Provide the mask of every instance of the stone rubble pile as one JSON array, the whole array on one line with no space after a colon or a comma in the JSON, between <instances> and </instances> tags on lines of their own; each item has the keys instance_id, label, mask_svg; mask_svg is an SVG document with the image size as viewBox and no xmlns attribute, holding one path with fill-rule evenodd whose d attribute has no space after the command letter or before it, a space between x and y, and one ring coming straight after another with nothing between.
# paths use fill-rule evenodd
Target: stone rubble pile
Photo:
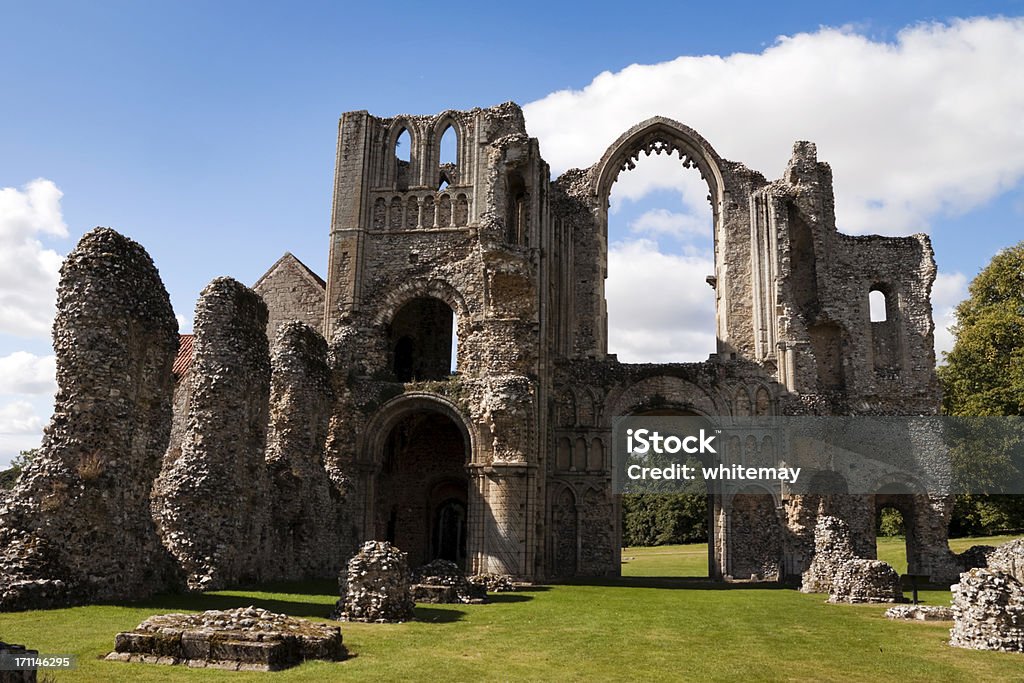
<instances>
[{"instance_id":1,"label":"stone rubble pile","mask_svg":"<svg viewBox=\"0 0 1024 683\"><path fill-rule=\"evenodd\" d=\"M1011 575L1019 582L1024 583L1024 539L1015 539L994 548L987 556L987 567L1000 569Z\"/></svg>"},{"instance_id":2,"label":"stone rubble pile","mask_svg":"<svg viewBox=\"0 0 1024 683\"><path fill-rule=\"evenodd\" d=\"M406 554L387 542L379 541L367 541L349 561L341 580L343 584L342 595L331 617L339 620L383 623L408 621L414 618L414 604L411 593L411 577Z\"/></svg>"},{"instance_id":3,"label":"stone rubble pile","mask_svg":"<svg viewBox=\"0 0 1024 683\"><path fill-rule=\"evenodd\" d=\"M897 605L886 609L885 616L889 619L897 620L936 621L949 621L953 620L953 614L951 608L943 606L909 605Z\"/></svg>"},{"instance_id":4,"label":"stone rubble pile","mask_svg":"<svg viewBox=\"0 0 1024 683\"><path fill-rule=\"evenodd\" d=\"M882 561L856 558L844 562L833 577L828 602L835 603L874 603L899 602L903 601L902 588L899 574L888 564Z\"/></svg>"},{"instance_id":5,"label":"stone rubble pile","mask_svg":"<svg viewBox=\"0 0 1024 683\"><path fill-rule=\"evenodd\" d=\"M58 386L53 414L40 450L0 508L0 611L34 609L110 600L139 599L166 588L174 565L162 547L150 511L150 489L169 437L173 388L171 368L178 345L177 324L168 296L150 256L139 244L110 229L97 228L84 235L62 265L53 332Z\"/></svg>"},{"instance_id":6,"label":"stone rubble pile","mask_svg":"<svg viewBox=\"0 0 1024 683\"><path fill-rule=\"evenodd\" d=\"M468 577L468 581L483 588L487 593L513 592L517 590L516 584L511 576L503 574L498 574L484 573L473 575Z\"/></svg>"},{"instance_id":7,"label":"stone rubble pile","mask_svg":"<svg viewBox=\"0 0 1024 683\"><path fill-rule=\"evenodd\" d=\"M832 516L824 515L817 520L814 539L815 554L809 567L802 577L801 591L808 593L829 593L828 601L833 603L898 602L903 600L900 577L890 565L882 561L857 558L854 552L850 528L844 521Z\"/></svg>"},{"instance_id":8,"label":"stone rubble pile","mask_svg":"<svg viewBox=\"0 0 1024 683\"><path fill-rule=\"evenodd\" d=\"M346 656L339 627L295 618L251 606L229 610L212 610L197 614L169 614L150 617L132 631L117 634L114 649L105 659L112 661L152 663L235 670L277 671L294 666L307 659L338 661Z\"/></svg>"},{"instance_id":9,"label":"stone rubble pile","mask_svg":"<svg viewBox=\"0 0 1024 683\"><path fill-rule=\"evenodd\" d=\"M810 593L830 593L833 579L842 564L856 557L853 548L849 526L841 519L827 515L823 515L818 518L814 532L814 554L810 565L802 576L801 592Z\"/></svg>"},{"instance_id":10,"label":"stone rubble pile","mask_svg":"<svg viewBox=\"0 0 1024 683\"><path fill-rule=\"evenodd\" d=\"M950 645L961 648L1019 652L1024 651L1024 586L1009 573L1000 569L975 568L961 574L959 583L951 587L952 593L952 609L954 625L950 632Z\"/></svg>"},{"instance_id":11,"label":"stone rubble pile","mask_svg":"<svg viewBox=\"0 0 1024 683\"><path fill-rule=\"evenodd\" d=\"M457 564L448 560L438 559L420 567L412 573L412 598L416 602L441 604L450 603L478 604L486 601L486 588L469 581Z\"/></svg>"}]
</instances>

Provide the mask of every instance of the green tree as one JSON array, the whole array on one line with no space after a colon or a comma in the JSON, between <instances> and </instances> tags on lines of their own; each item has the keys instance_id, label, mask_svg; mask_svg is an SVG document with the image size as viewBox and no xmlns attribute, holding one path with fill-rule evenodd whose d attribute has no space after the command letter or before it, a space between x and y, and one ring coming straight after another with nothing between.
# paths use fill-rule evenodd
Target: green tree
<instances>
[{"instance_id":1,"label":"green tree","mask_svg":"<svg viewBox=\"0 0 1024 683\"><path fill-rule=\"evenodd\" d=\"M955 338L954 348L945 355L945 365L937 369L944 393L943 409L947 415L968 418L986 416L1019 416L1024 414L1024 246L1023 242L998 253L969 285L969 297L956 307L957 324L952 328ZM983 421L973 424L968 421L961 427L971 433L970 447L958 446L953 447L954 467L962 479L991 486L1001 482L1020 481L1022 473L1010 443L1005 443L1005 433L993 434ZM989 533L1003 529L1024 527L1024 495L958 495L950 531L956 535Z\"/></svg>"},{"instance_id":2,"label":"green tree","mask_svg":"<svg viewBox=\"0 0 1024 683\"><path fill-rule=\"evenodd\" d=\"M37 447L32 449L20 451L19 455L12 460L10 468L4 470L0 470L0 488L7 489L13 488L21 473L38 454L39 450Z\"/></svg>"}]
</instances>

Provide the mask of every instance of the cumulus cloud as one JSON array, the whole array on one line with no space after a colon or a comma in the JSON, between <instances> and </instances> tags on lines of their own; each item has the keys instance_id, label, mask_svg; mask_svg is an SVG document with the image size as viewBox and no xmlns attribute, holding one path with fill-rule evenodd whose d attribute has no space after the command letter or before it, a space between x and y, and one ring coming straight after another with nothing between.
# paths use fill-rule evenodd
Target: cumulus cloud
<instances>
[{"instance_id":1,"label":"cumulus cloud","mask_svg":"<svg viewBox=\"0 0 1024 683\"><path fill-rule=\"evenodd\" d=\"M935 326L935 340L936 358L939 365L944 362L943 354L952 350L954 340L953 335L949 328L956 323L955 308L959 303L967 297L967 277L962 273L957 272L949 273L938 272L932 291L933 315Z\"/></svg>"},{"instance_id":2,"label":"cumulus cloud","mask_svg":"<svg viewBox=\"0 0 1024 683\"><path fill-rule=\"evenodd\" d=\"M26 337L49 337L54 312L56 287L62 257L54 251L43 246L39 237L67 238L68 232L61 213L60 200L62 193L51 180L37 179L20 188L0 188L0 333Z\"/></svg>"},{"instance_id":3,"label":"cumulus cloud","mask_svg":"<svg viewBox=\"0 0 1024 683\"><path fill-rule=\"evenodd\" d=\"M780 176L795 140L816 141L820 159L831 163L836 183L836 208L839 228L850 233L906 234L928 228L929 219L939 214L967 211L1019 182L1024 174L1024 136L1019 121L1024 102L1024 18L979 18L912 26L900 32L893 43L875 41L850 29L827 28L780 39L761 53L677 58L666 63L630 66L618 72L603 72L582 90L557 92L524 107L529 130L541 140L542 152L556 174L570 167L588 167L599 159L608 145L629 127L656 114L671 117L695 128L725 157L743 162L773 178ZM669 180L623 174L635 197Z\"/></svg>"},{"instance_id":4,"label":"cumulus cloud","mask_svg":"<svg viewBox=\"0 0 1024 683\"><path fill-rule=\"evenodd\" d=\"M11 402L0 404L0 469L6 469L12 460L20 451L38 447L41 443L44 423L38 406L34 406L30 401L20 399Z\"/></svg>"},{"instance_id":5,"label":"cumulus cloud","mask_svg":"<svg viewBox=\"0 0 1024 683\"><path fill-rule=\"evenodd\" d=\"M55 371L55 355L39 356L23 351L18 351L0 358L0 394L52 395L56 392Z\"/></svg>"},{"instance_id":6,"label":"cumulus cloud","mask_svg":"<svg viewBox=\"0 0 1024 683\"><path fill-rule=\"evenodd\" d=\"M648 238L614 243L610 247L608 261L609 276L606 293L609 321L609 350L625 362L683 362L702 361L715 351L715 326L714 293L704 280L705 276L713 272L713 260L708 256L678 255L659 252L656 244Z\"/></svg>"}]
</instances>

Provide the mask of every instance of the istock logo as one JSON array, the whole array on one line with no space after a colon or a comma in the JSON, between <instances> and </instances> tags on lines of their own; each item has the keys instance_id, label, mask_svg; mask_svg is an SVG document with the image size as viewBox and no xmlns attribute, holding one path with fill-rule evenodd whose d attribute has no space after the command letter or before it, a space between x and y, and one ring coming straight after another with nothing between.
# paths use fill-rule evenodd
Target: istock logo
<instances>
[{"instance_id":1,"label":"istock logo","mask_svg":"<svg viewBox=\"0 0 1024 683\"><path fill-rule=\"evenodd\" d=\"M627 429L627 452L637 455L642 455L652 452L656 454L676 454L682 452L689 454L717 454L714 445L714 440L719 430L714 434L707 435L704 429L699 429L699 435L691 435L681 438L674 435L663 437L659 432L646 429Z\"/></svg>"}]
</instances>

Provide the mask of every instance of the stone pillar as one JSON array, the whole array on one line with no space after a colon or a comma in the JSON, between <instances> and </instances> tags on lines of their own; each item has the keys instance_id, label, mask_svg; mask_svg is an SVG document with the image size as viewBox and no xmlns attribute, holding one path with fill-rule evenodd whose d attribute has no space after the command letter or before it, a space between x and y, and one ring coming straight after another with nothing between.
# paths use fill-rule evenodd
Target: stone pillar
<instances>
[{"instance_id":1,"label":"stone pillar","mask_svg":"<svg viewBox=\"0 0 1024 683\"><path fill-rule=\"evenodd\" d=\"M532 569L527 562L527 542L528 466L522 463L495 463L483 469L483 494L487 515L483 520L483 566L478 569L486 573L501 574L525 578L532 574Z\"/></svg>"},{"instance_id":2,"label":"stone pillar","mask_svg":"<svg viewBox=\"0 0 1024 683\"><path fill-rule=\"evenodd\" d=\"M266 329L268 310L259 295L231 278L216 278L203 290L195 311L194 359L191 374L192 390L186 431L178 459L167 461L154 488L154 507L164 543L185 570L188 587L194 590L214 590L242 581L259 579L259 547L267 514L264 453L268 410L270 366Z\"/></svg>"},{"instance_id":3,"label":"stone pillar","mask_svg":"<svg viewBox=\"0 0 1024 683\"><path fill-rule=\"evenodd\" d=\"M340 537L341 496L333 488L323 465L324 449L334 396L327 360L327 343L310 325L294 321L280 325L273 345L271 363L270 423L268 428L266 457L269 479L271 512L266 530L264 579L295 580L307 578L330 578L336 575L348 545Z\"/></svg>"},{"instance_id":4,"label":"stone pillar","mask_svg":"<svg viewBox=\"0 0 1024 683\"><path fill-rule=\"evenodd\" d=\"M0 610L31 609L108 600L139 599L166 587L167 568L149 508L150 489L170 434L173 384L171 369L178 343L177 325L170 302L153 261L141 246L110 229L98 228L86 234L65 261L61 271L54 331L58 389L54 412L39 454L0 509Z\"/></svg>"}]
</instances>

